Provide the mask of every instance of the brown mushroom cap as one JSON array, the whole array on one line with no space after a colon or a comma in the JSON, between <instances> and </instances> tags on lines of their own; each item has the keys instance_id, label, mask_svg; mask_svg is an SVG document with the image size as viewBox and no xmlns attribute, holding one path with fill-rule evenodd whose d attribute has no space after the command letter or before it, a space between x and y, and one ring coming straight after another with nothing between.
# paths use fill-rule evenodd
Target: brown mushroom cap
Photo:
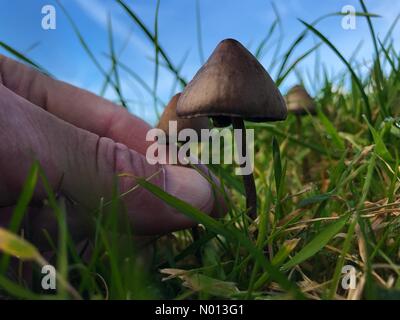
<instances>
[{"instance_id":1,"label":"brown mushroom cap","mask_svg":"<svg viewBox=\"0 0 400 320\"><path fill-rule=\"evenodd\" d=\"M316 107L314 101L302 85L296 85L290 89L287 94L285 98L288 109L288 111L294 114L299 115L305 115L309 113L313 115L316 114Z\"/></svg>"},{"instance_id":2,"label":"brown mushroom cap","mask_svg":"<svg viewBox=\"0 0 400 320\"><path fill-rule=\"evenodd\" d=\"M169 121L173 120L177 122L177 135L181 130L190 128L195 130L198 135L200 136L201 129L209 129L209 121L206 117L202 117L190 119L185 119L177 117L176 111L177 103L181 94L180 92L172 97L168 104L165 108L163 113L156 127L164 131L168 137L170 135L169 130Z\"/></svg>"},{"instance_id":3,"label":"brown mushroom cap","mask_svg":"<svg viewBox=\"0 0 400 320\"><path fill-rule=\"evenodd\" d=\"M287 115L287 111L284 100L275 84L261 64L248 50L237 41L232 39L225 39L219 44L207 61L184 90L178 102L177 113L179 117L189 118L201 116L209 116L224 119L220 122L224 125L229 124L230 117L238 117L255 122L284 120Z\"/></svg>"}]
</instances>

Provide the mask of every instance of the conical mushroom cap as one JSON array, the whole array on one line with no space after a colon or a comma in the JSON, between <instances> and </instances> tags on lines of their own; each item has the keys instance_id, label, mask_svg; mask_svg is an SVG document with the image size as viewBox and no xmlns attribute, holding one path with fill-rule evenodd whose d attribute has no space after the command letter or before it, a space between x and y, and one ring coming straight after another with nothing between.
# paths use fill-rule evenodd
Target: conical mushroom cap
<instances>
[{"instance_id":1,"label":"conical mushroom cap","mask_svg":"<svg viewBox=\"0 0 400 320\"><path fill-rule=\"evenodd\" d=\"M209 129L209 121L206 117L202 117L190 119L185 119L177 117L176 111L177 103L181 94L180 92L172 97L168 104L165 108L163 113L156 127L164 131L168 137L170 135L169 128L169 121L177 121L177 135L181 130L190 128L195 130L199 137L200 135L201 129Z\"/></svg>"},{"instance_id":2,"label":"conical mushroom cap","mask_svg":"<svg viewBox=\"0 0 400 320\"><path fill-rule=\"evenodd\" d=\"M251 53L237 41L232 39L225 39L219 44L207 61L184 90L178 102L177 109L178 116L188 118L201 116L220 117L238 117L255 122L285 120L287 111L284 100L275 84L263 67Z\"/></svg>"},{"instance_id":3,"label":"conical mushroom cap","mask_svg":"<svg viewBox=\"0 0 400 320\"><path fill-rule=\"evenodd\" d=\"M285 98L287 106L289 111L297 115L315 114L316 113L316 109L314 101L302 85L296 85L289 90Z\"/></svg>"}]
</instances>

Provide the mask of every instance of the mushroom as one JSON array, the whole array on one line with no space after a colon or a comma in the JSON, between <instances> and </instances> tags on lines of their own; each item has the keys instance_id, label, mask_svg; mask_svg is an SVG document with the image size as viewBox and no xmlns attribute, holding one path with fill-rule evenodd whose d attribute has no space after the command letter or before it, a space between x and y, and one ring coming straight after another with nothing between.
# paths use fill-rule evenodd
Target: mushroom
<instances>
[{"instance_id":1,"label":"mushroom","mask_svg":"<svg viewBox=\"0 0 400 320\"><path fill-rule=\"evenodd\" d=\"M288 92L286 96L286 104L289 112L298 115L307 115L309 112L312 116L316 114L316 107L314 101L302 85L294 85Z\"/></svg>"},{"instance_id":2,"label":"mushroom","mask_svg":"<svg viewBox=\"0 0 400 320\"><path fill-rule=\"evenodd\" d=\"M294 114L296 118L296 128L298 137L302 136L301 135L302 129L302 122L301 117L309 114L314 116L316 113L316 106L314 101L302 85L295 85L287 93L285 98L288 109L288 111ZM307 158L303 159L302 167L304 180L306 181L310 180L309 167L308 163Z\"/></svg>"},{"instance_id":3,"label":"mushroom","mask_svg":"<svg viewBox=\"0 0 400 320\"><path fill-rule=\"evenodd\" d=\"M316 113L316 107L314 101L302 85L294 85L288 92L285 98L287 107L289 112L293 113L296 117L297 125L297 129L298 135L301 131L301 117L308 114L315 115Z\"/></svg>"},{"instance_id":4,"label":"mushroom","mask_svg":"<svg viewBox=\"0 0 400 320\"><path fill-rule=\"evenodd\" d=\"M275 84L261 64L257 60L246 48L237 41L232 39L227 39L220 42L210 57L197 73L184 90L179 99L176 111L178 116L184 118L211 117L216 126L227 126L232 124L234 129L241 129L241 151L242 155L247 155L246 138L244 120L259 122L275 121L284 120L287 115L287 111L284 100ZM243 181L246 194L246 206L249 216L254 219L257 215L257 200L256 189L253 174L243 175Z\"/></svg>"},{"instance_id":5,"label":"mushroom","mask_svg":"<svg viewBox=\"0 0 400 320\"><path fill-rule=\"evenodd\" d=\"M168 138L172 133L169 132L169 125L170 121L177 121L177 130L176 134L179 134L180 131L184 129L191 129L195 130L199 137L202 129L206 129L209 128L209 120L205 117L200 117L191 119L187 119L179 118L176 113L176 109L178 100L181 94L182 93L178 93L173 96L164 110L156 127L160 129L165 132L167 140L166 143L168 143Z\"/></svg>"}]
</instances>

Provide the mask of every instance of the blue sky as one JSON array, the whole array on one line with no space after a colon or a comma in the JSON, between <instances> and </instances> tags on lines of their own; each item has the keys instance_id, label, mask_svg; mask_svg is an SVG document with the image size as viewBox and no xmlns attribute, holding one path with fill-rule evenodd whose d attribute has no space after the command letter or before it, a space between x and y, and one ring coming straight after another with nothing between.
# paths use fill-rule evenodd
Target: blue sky
<instances>
[{"instance_id":1,"label":"blue sky","mask_svg":"<svg viewBox=\"0 0 400 320\"><path fill-rule=\"evenodd\" d=\"M52 0L0 0L0 40L25 53L59 79L99 94L103 77L86 54L60 7ZM108 57L107 14L110 13L113 24L116 50L122 62L130 67L144 79L149 85L153 87L154 67L154 49L149 41L114 0L60 0L73 18L91 49L105 68L109 69L110 63ZM265 36L275 16L270 1L260 0L199 0L200 7L204 56L208 57L220 40L230 37L235 38L254 51L258 44ZM196 0L161 0L159 12L159 42L177 66L186 54L188 55L182 70L183 76L190 80L201 64L198 47L196 23ZM362 11L358 0L275 0L274 2L282 18L283 34L282 53L304 28L297 18L310 22L325 14L340 11L344 5L353 5L357 11ZM345 57L349 58L361 41L363 46L356 52L358 61L368 64L372 54L372 47L368 27L364 18L358 16L355 30L344 30L341 26L341 17L332 17L321 22L317 27L325 35L338 47ZM130 110L151 123L156 119L151 96L126 73L121 72L123 94L130 100ZM383 16L374 19L376 32L382 39L400 11L400 0L365 0L369 11ZM156 4L156 0L125 0L149 28L153 30ZM174 77L167 71L161 68L157 92L162 101L167 102L173 92L179 91L179 87L174 89ZM343 66L330 49L324 45L319 48L321 60L332 75L343 70ZM57 25L56 30L42 30L41 25L42 16L41 9L46 4L55 5ZM276 70L270 65L273 58L274 44L278 36L278 31L266 47L268 49L261 61L274 78ZM317 43L318 39L309 34L306 40L297 49L293 58L297 57ZM307 70L312 70L316 56L312 55L298 66L297 70L304 75ZM283 93L298 80L294 74L282 84L281 89ZM106 97L113 100L117 97L111 89L106 92ZM400 28L396 27L393 34L394 38L400 39ZM309 89L313 92L313 83L308 82Z\"/></svg>"}]
</instances>

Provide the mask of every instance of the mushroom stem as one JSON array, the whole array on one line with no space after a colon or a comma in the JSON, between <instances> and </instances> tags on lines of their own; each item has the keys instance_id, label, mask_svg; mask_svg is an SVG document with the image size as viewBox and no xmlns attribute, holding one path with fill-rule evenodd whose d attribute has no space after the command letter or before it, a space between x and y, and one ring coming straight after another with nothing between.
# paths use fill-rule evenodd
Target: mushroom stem
<instances>
[{"instance_id":1,"label":"mushroom stem","mask_svg":"<svg viewBox=\"0 0 400 320\"><path fill-rule=\"evenodd\" d=\"M299 139L301 138L302 124L302 120L300 115L296 115L296 132Z\"/></svg>"},{"instance_id":2,"label":"mushroom stem","mask_svg":"<svg viewBox=\"0 0 400 320\"><path fill-rule=\"evenodd\" d=\"M246 208L249 216L254 220L257 216L257 199L256 188L253 173L248 174L250 175L243 175L243 183L245 188L246 198ZM243 119L235 117L232 117L232 124L234 129L241 129L241 134L240 136L241 140L241 150L237 151L242 153L240 154L247 156L246 134L246 130ZM244 163L239 166L244 167L245 165Z\"/></svg>"},{"instance_id":3,"label":"mushroom stem","mask_svg":"<svg viewBox=\"0 0 400 320\"><path fill-rule=\"evenodd\" d=\"M302 161L302 172L303 176L302 178L303 182L306 182L310 180L309 168L308 163L307 156L305 156ZM296 115L296 127L297 135L298 139L301 139L302 127L302 120L300 115Z\"/></svg>"}]
</instances>

